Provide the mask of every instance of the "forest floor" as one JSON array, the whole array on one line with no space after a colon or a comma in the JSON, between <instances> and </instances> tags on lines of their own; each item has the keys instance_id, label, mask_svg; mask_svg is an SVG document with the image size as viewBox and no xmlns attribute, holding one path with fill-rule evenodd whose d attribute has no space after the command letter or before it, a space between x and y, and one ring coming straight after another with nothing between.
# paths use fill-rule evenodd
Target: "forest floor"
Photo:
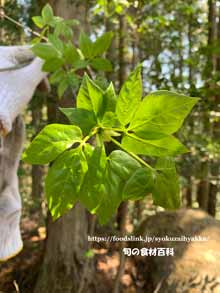
<instances>
[{"instance_id":1,"label":"forest floor","mask_svg":"<svg viewBox=\"0 0 220 293\"><path fill-rule=\"evenodd\" d=\"M5 263L0 264L0 293L12 293L16 292L23 293L32 293L34 287L42 260L46 235L44 226L40 227L38 225L39 221L37 216L34 215L30 218L23 218L21 225L22 233L22 237L24 241L24 247L22 251L19 255ZM97 245L94 249L95 256L94 257L94 261L96 268L96 278L99 284L98 292L102 292L109 293L113 291L112 284L113 286L119 264L119 258L118 247L105 247L102 245ZM122 277L122 292L130 293L137 292L152 292L150 291L146 291L146 277L144 277L146 271L141 269L142 272L139 271L141 264L139 263L137 268L132 259L127 259L125 266L125 271Z\"/></svg>"}]
</instances>

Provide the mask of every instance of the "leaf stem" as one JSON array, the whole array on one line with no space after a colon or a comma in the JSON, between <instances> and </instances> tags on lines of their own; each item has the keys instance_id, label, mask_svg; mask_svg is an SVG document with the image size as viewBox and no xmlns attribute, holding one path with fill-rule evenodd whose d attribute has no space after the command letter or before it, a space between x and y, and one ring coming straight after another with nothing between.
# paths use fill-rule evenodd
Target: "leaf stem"
<instances>
[{"instance_id":1,"label":"leaf stem","mask_svg":"<svg viewBox=\"0 0 220 293\"><path fill-rule=\"evenodd\" d=\"M103 127L103 130L110 130L118 132L124 132L122 133L126 132L122 129L120 128L113 128Z\"/></svg>"},{"instance_id":2,"label":"leaf stem","mask_svg":"<svg viewBox=\"0 0 220 293\"><path fill-rule=\"evenodd\" d=\"M93 130L89 135L85 136L83 140L82 140L80 145L81 147L86 144L86 143L91 137L97 133L98 129L99 128L94 128Z\"/></svg>"},{"instance_id":3,"label":"leaf stem","mask_svg":"<svg viewBox=\"0 0 220 293\"><path fill-rule=\"evenodd\" d=\"M120 148L126 152L130 155L140 163L146 167L152 170L153 171L155 171L153 167L152 167L147 163L135 154L132 152L127 151L118 141L111 137L111 141L114 143Z\"/></svg>"}]
</instances>

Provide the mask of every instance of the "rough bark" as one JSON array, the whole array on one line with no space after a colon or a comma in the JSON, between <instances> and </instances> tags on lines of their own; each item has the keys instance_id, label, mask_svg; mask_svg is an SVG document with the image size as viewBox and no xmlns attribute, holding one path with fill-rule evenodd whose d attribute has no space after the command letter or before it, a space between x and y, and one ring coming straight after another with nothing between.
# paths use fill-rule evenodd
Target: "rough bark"
<instances>
[{"instance_id":1,"label":"rough bark","mask_svg":"<svg viewBox=\"0 0 220 293\"><path fill-rule=\"evenodd\" d=\"M118 76L119 86L120 88L126 78L126 74L125 57L125 17L124 15L120 15L119 18L118 41L118 57L119 67Z\"/></svg>"},{"instance_id":2,"label":"rough bark","mask_svg":"<svg viewBox=\"0 0 220 293\"><path fill-rule=\"evenodd\" d=\"M207 91L207 95L210 103L214 103L213 102L217 98L213 96L213 89L215 86L215 78L217 67L217 57L214 48L217 38L217 25L216 4L216 0L208 0L208 32L207 45L211 48L208 50L207 59L206 70L205 72L207 80L206 85ZM211 166L211 162L208 157L203 164L203 173L204 179L200 183L198 196L197 196L200 208L208 212L208 206L210 190L210 178L212 174ZM211 123L208 111L204 117L206 128L205 130L208 134L211 140L213 139L214 129L213 121ZM210 75L214 77L213 79L210 79Z\"/></svg>"},{"instance_id":3,"label":"rough bark","mask_svg":"<svg viewBox=\"0 0 220 293\"><path fill-rule=\"evenodd\" d=\"M48 293L52 292L56 293L65 292L65 293L72 292L77 292L85 259L84 254L87 249L87 228L88 230L87 216L85 210L78 204L74 209L55 222L49 220L48 229L48 236L44 259L39 278L34 291L36 293Z\"/></svg>"},{"instance_id":4,"label":"rough bark","mask_svg":"<svg viewBox=\"0 0 220 293\"><path fill-rule=\"evenodd\" d=\"M32 175L31 173L32 181L32 198L38 201L42 198L43 192L43 166L37 165L33 165L32 168ZM35 135L41 130L42 112L42 105L33 105L32 110L32 125L34 129Z\"/></svg>"},{"instance_id":5,"label":"rough bark","mask_svg":"<svg viewBox=\"0 0 220 293\"><path fill-rule=\"evenodd\" d=\"M65 215L55 222L52 222L50 216L48 219L48 224L47 228L48 234L47 238L44 258L38 279L35 288L34 293L48 293L52 292L57 293L63 292L68 293L77 292L81 286L81 278L85 275L84 268L86 260L85 257L85 253L88 248L88 243L87 239L89 222L86 210L78 204ZM85 19L85 15L86 11L82 1L76 1L72 2L67 0L63 1L52 1L49 2L53 6L55 14L67 18L74 18L81 19L81 28ZM48 122L51 123L64 121L58 110L58 106L67 107L73 107L74 98L72 94L65 96L61 103L59 103L51 95L48 101ZM90 262L86 269L86 278L83 282L82 292L89 292L88 285L92 280L94 282L92 266ZM74 35L77 39L76 34Z\"/></svg>"}]
</instances>

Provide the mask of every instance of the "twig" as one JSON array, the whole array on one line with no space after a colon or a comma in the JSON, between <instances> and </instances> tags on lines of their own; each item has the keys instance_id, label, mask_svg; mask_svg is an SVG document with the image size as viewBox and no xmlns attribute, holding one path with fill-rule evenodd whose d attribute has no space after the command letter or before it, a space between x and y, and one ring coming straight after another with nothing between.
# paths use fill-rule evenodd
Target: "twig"
<instances>
[{"instance_id":1,"label":"twig","mask_svg":"<svg viewBox=\"0 0 220 293\"><path fill-rule=\"evenodd\" d=\"M14 288L15 286L16 293L20 293L20 290L18 285L15 279L13 282Z\"/></svg>"},{"instance_id":2,"label":"twig","mask_svg":"<svg viewBox=\"0 0 220 293\"><path fill-rule=\"evenodd\" d=\"M141 163L141 164L150 169L153 171L155 170L150 166L150 165L135 154L134 153L129 151L129 153L118 141L111 137L111 141L115 144L120 148L126 152L130 155L135 159Z\"/></svg>"},{"instance_id":3,"label":"twig","mask_svg":"<svg viewBox=\"0 0 220 293\"><path fill-rule=\"evenodd\" d=\"M11 22L27 31L36 36L39 37L44 40L47 41L47 38L43 36L39 33L31 29L31 28L24 25L16 20L12 18L6 14L5 15L4 9L5 8L1 7L1 17L6 19Z\"/></svg>"},{"instance_id":4,"label":"twig","mask_svg":"<svg viewBox=\"0 0 220 293\"><path fill-rule=\"evenodd\" d=\"M169 274L167 274L163 277L162 277L160 281L157 285L154 291L152 292L155 293L159 293L160 288L161 290L162 285L167 278Z\"/></svg>"}]
</instances>

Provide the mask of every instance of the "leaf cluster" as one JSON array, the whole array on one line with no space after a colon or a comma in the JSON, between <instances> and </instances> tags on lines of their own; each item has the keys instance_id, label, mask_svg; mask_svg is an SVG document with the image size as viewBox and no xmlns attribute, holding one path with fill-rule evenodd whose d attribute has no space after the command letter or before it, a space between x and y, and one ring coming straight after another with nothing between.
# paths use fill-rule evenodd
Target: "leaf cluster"
<instances>
[{"instance_id":1,"label":"leaf cluster","mask_svg":"<svg viewBox=\"0 0 220 293\"><path fill-rule=\"evenodd\" d=\"M78 43L78 47L74 46L73 41L73 28L80 24L75 20L66 20L60 17L54 16L53 9L48 3L42 10L41 16L36 16L32 18L36 26L41 29L41 36L34 39L32 50L34 54L44 60L43 70L52 73L50 80L52 84L58 84L58 96L61 98L67 89L77 89L81 80L81 70L90 72L90 67L95 71L112 71L112 65L110 61L103 56L111 44L113 33L109 32L105 33L99 37L93 42L88 35L83 32L80 33ZM47 42L41 42L43 40Z\"/></svg>"},{"instance_id":2,"label":"leaf cluster","mask_svg":"<svg viewBox=\"0 0 220 293\"><path fill-rule=\"evenodd\" d=\"M62 108L61 110L69 119L71 125L52 124L45 127L37 136L26 150L23 157L25 161L34 164L45 164L53 162L49 170L45 183L45 189L49 208L54 219L58 218L74 205L78 201L82 204L92 213L97 214L101 224L106 223L116 211L122 201L141 199L151 193L155 204L169 209L178 208L180 203L179 192L179 184L174 161L175 156L188 151L173 134L177 132L186 117L196 103L198 99L167 91L156 91L142 98L142 87L141 66L139 65L130 75L122 87L118 95L115 92L112 82L104 91L85 73L77 98L77 108ZM118 148L107 155L106 152L106 145L110 140ZM141 156L157 158L154 166L148 164Z\"/></svg>"}]
</instances>

